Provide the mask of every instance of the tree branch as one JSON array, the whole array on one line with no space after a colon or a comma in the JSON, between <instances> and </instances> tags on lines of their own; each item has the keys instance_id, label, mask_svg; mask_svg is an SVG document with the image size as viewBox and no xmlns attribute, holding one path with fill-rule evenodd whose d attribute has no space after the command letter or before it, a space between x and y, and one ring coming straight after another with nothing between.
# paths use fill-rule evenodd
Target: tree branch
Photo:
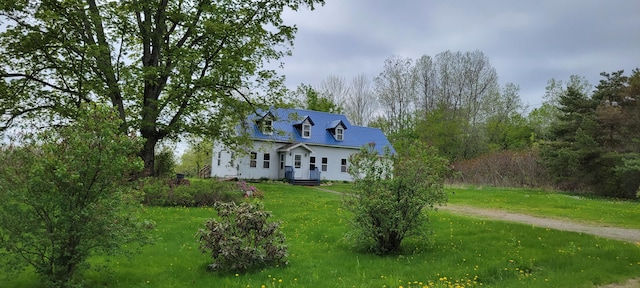
<instances>
[{"instance_id":1,"label":"tree branch","mask_svg":"<svg viewBox=\"0 0 640 288\"><path fill-rule=\"evenodd\" d=\"M1 75L0 73L0 78L24 78L28 80L36 82L59 91L71 94L77 96L81 94L76 91L56 85L50 83L44 80L40 79L28 74L20 73L2 73Z\"/></svg>"}]
</instances>

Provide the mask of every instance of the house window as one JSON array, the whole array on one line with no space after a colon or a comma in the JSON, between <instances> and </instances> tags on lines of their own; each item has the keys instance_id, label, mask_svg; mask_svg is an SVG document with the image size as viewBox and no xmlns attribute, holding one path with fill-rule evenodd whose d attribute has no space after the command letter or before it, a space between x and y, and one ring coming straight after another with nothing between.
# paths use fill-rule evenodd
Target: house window
<instances>
[{"instance_id":1,"label":"house window","mask_svg":"<svg viewBox=\"0 0 640 288\"><path fill-rule=\"evenodd\" d=\"M302 155L298 154L296 154L294 158L294 167L297 168L301 168L302 160Z\"/></svg>"},{"instance_id":2,"label":"house window","mask_svg":"<svg viewBox=\"0 0 640 288\"><path fill-rule=\"evenodd\" d=\"M327 171L328 163L328 158L324 157L322 159L322 163L321 170L323 171Z\"/></svg>"},{"instance_id":3,"label":"house window","mask_svg":"<svg viewBox=\"0 0 640 288\"><path fill-rule=\"evenodd\" d=\"M338 141L343 141L344 137L344 129L341 127L336 127L335 132L335 139Z\"/></svg>"},{"instance_id":4,"label":"house window","mask_svg":"<svg viewBox=\"0 0 640 288\"><path fill-rule=\"evenodd\" d=\"M280 154L280 168L281 170L284 169L284 156L285 156L284 154Z\"/></svg>"},{"instance_id":5,"label":"house window","mask_svg":"<svg viewBox=\"0 0 640 288\"><path fill-rule=\"evenodd\" d=\"M347 172L347 159L341 159L341 172Z\"/></svg>"},{"instance_id":6,"label":"house window","mask_svg":"<svg viewBox=\"0 0 640 288\"><path fill-rule=\"evenodd\" d=\"M235 166L235 153L233 152L231 152L230 166L233 167Z\"/></svg>"},{"instance_id":7,"label":"house window","mask_svg":"<svg viewBox=\"0 0 640 288\"><path fill-rule=\"evenodd\" d=\"M269 153L265 153L263 156L263 168L270 168L270 155Z\"/></svg>"},{"instance_id":8,"label":"house window","mask_svg":"<svg viewBox=\"0 0 640 288\"><path fill-rule=\"evenodd\" d=\"M312 156L311 158L310 156L310 170L312 171L316 169L316 157Z\"/></svg>"},{"instance_id":9,"label":"house window","mask_svg":"<svg viewBox=\"0 0 640 288\"><path fill-rule=\"evenodd\" d=\"M221 153L223 152L219 151L217 154L217 166L220 166L221 164Z\"/></svg>"},{"instance_id":10,"label":"house window","mask_svg":"<svg viewBox=\"0 0 640 288\"><path fill-rule=\"evenodd\" d=\"M273 133L273 124L272 120L268 119L264 119L262 122L262 130L263 134L270 135L274 134Z\"/></svg>"},{"instance_id":11,"label":"house window","mask_svg":"<svg viewBox=\"0 0 640 288\"><path fill-rule=\"evenodd\" d=\"M311 125L307 123L306 123L302 125L302 137L305 138L310 138L311 130Z\"/></svg>"},{"instance_id":12,"label":"house window","mask_svg":"<svg viewBox=\"0 0 640 288\"><path fill-rule=\"evenodd\" d=\"M257 153L255 152L251 152L250 157L250 167L255 168L257 165Z\"/></svg>"}]
</instances>

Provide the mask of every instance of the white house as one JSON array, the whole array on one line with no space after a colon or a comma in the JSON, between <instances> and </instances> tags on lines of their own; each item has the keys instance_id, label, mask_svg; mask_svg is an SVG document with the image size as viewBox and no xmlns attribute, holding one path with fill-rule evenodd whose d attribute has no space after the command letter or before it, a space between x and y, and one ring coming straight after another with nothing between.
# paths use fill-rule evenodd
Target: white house
<instances>
[{"instance_id":1,"label":"white house","mask_svg":"<svg viewBox=\"0 0 640 288\"><path fill-rule=\"evenodd\" d=\"M306 110L281 108L271 110L264 113L248 117L244 126L249 132L253 146L242 153L234 152L220 144L214 144L211 175L213 177L248 179L286 179L293 183L306 184L318 184L320 180L330 180L349 181L353 179L348 172L348 160L350 155L359 151L362 146L373 143L380 154L387 145L393 153L393 148L386 137L380 129L350 125L346 115Z\"/></svg>"}]
</instances>

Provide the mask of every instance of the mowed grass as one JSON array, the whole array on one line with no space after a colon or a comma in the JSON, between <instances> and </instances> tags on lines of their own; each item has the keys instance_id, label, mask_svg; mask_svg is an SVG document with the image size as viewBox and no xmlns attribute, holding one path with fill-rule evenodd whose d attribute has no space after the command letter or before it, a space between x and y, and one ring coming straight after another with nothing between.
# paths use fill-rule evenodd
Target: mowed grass
<instances>
[{"instance_id":1,"label":"mowed grass","mask_svg":"<svg viewBox=\"0 0 640 288\"><path fill-rule=\"evenodd\" d=\"M289 245L290 261L288 267L274 267L240 273L212 273L205 270L211 259L199 251L195 233L208 218L215 217L213 208L146 208L145 216L156 221L157 244L143 248L143 252L129 259L119 258L107 263L111 271L95 270L84 272L82 277L88 287L425 287L590 287L640 276L640 245L599 238L581 234L459 216L441 211L430 213L431 223L423 228L433 231L429 238L409 238L404 241L400 253L387 256L376 256L356 250L345 235L349 232L349 214L340 208L341 196L308 187L298 187L280 184L258 184L259 188L265 192L264 206L273 213L273 220L280 220ZM32 274L27 273L0 286L5 287L40 287ZM464 194L461 189L456 189L456 196ZM602 202L597 200L583 199L587 201Z\"/></svg>"},{"instance_id":2,"label":"mowed grass","mask_svg":"<svg viewBox=\"0 0 640 288\"><path fill-rule=\"evenodd\" d=\"M541 190L514 188L474 187L475 186L461 187L448 186L445 190L448 195L449 203L484 208L493 208L520 213L553 218L566 218L578 222L584 222L602 225L640 229L640 202L588 197L575 194L557 193Z\"/></svg>"},{"instance_id":3,"label":"mowed grass","mask_svg":"<svg viewBox=\"0 0 640 288\"><path fill-rule=\"evenodd\" d=\"M471 206L481 208L488 208L551 218L567 219L576 222L582 222L606 226L613 226L640 229L640 201L629 201L591 197L583 195L545 191L538 189L510 188L502 188L479 186L450 186L445 187L449 204ZM321 188L346 193L352 192L352 185L347 183L335 183Z\"/></svg>"}]
</instances>

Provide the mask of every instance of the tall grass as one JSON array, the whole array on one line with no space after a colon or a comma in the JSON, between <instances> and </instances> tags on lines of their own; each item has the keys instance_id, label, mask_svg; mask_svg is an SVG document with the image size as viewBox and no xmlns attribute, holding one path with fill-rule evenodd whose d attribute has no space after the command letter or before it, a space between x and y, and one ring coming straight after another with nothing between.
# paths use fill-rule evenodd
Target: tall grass
<instances>
[{"instance_id":1,"label":"tall grass","mask_svg":"<svg viewBox=\"0 0 640 288\"><path fill-rule=\"evenodd\" d=\"M210 259L199 252L194 234L207 219L216 215L212 208L146 208L146 216L156 222L157 244L143 248L142 253L130 259L118 258L106 263L112 270L91 270L82 275L88 287L424 287L561 287L589 287L640 276L640 250L638 245L573 233L459 216L440 211L431 214L431 223L423 228L433 231L431 236L424 239L408 238L403 243L401 253L384 257L372 255L358 250L345 235L349 232L349 214L340 208L341 196L307 187L297 187L279 184L259 184L259 188L265 192L264 202L266 209L273 212L273 218L283 222L282 228L289 244L290 264L286 267L272 267L244 273L215 273L205 272ZM23 277L10 280L2 287L40 287L30 274L23 274ZM93 262L102 263L102 259L96 258ZM463 194L459 188L455 195Z\"/></svg>"}]
</instances>

